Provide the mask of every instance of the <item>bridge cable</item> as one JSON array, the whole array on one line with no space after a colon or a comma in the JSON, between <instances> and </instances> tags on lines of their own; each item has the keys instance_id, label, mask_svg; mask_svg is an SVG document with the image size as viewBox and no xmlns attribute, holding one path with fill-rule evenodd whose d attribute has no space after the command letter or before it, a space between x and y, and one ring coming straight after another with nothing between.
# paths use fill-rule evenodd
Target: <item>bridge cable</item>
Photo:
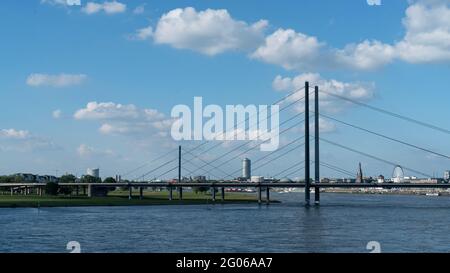
<instances>
[{"instance_id":1,"label":"bridge cable","mask_svg":"<svg viewBox=\"0 0 450 273\"><path fill-rule=\"evenodd\" d=\"M209 162L210 163L209 165L213 166L215 165L211 165L211 162L212 163L221 159L225 156L239 149L244 146L249 144L249 142L246 142L236 147L222 155ZM240 156L258 147L260 145L259 143L255 145L244 151L244 152L232 157L224 162L220 163L223 165ZM283 131L279 133L282 134L296 127L300 124L304 122L302 121L301 121L283 130ZM203 165L204 168L207 165ZM209 151L208 149L207 153Z\"/></svg>"},{"instance_id":2,"label":"bridge cable","mask_svg":"<svg viewBox=\"0 0 450 273\"><path fill-rule=\"evenodd\" d=\"M378 112L410 122L425 127L442 132L443 133L450 134L450 130L428 123L412 118L392 112L378 107L372 106L368 104L354 100L350 98L332 93L327 91L321 90L319 91L322 92L337 98L365 107Z\"/></svg>"},{"instance_id":3,"label":"bridge cable","mask_svg":"<svg viewBox=\"0 0 450 273\"><path fill-rule=\"evenodd\" d=\"M299 140L304 138L304 136L300 136L302 137L297 138L285 145L281 148L271 152L253 162L256 163L262 160L275 153L280 151L294 143L298 141ZM290 150L282 154L283 155L284 155L291 152L296 149L304 145L304 143L301 143L303 144L297 146ZM240 171L241 170L240 168L238 169L231 174L234 174ZM249 151L244 151L244 153L248 152ZM254 168L253 170L257 169L258 168Z\"/></svg>"},{"instance_id":4,"label":"bridge cable","mask_svg":"<svg viewBox=\"0 0 450 273\"><path fill-rule=\"evenodd\" d=\"M359 154L376 160L390 165L396 166L400 166L400 164L383 159L364 152L360 151L357 150L329 140L328 140L321 137L319 139L322 141L333 145ZM418 174L423 175L426 177L431 177L431 176L420 171L402 166L405 169Z\"/></svg>"},{"instance_id":5,"label":"bridge cable","mask_svg":"<svg viewBox=\"0 0 450 273\"><path fill-rule=\"evenodd\" d=\"M299 92L305 88L305 86L302 87L297 89L280 99L273 103L274 104L278 104L282 102L293 95ZM295 103L305 98L303 97L293 102L286 106L282 107L282 108L280 111L280 112L285 109L286 109ZM207 141L200 144L189 150L191 152L195 150L208 143L210 141ZM156 168L151 171L139 177L139 178L143 178L144 177L155 170L159 169L160 168ZM250 116L246 118L246 119L236 125L239 125L246 122L250 119ZM271 116L271 114L270 112L268 116ZM266 121L268 117L266 117L265 119ZM233 124L233 128L234 130L234 126ZM220 142L219 145L221 144Z\"/></svg>"},{"instance_id":6,"label":"bridge cable","mask_svg":"<svg viewBox=\"0 0 450 273\"><path fill-rule=\"evenodd\" d=\"M166 153L145 163L140 166L133 169L121 175L123 177L125 177L130 174L140 169L141 169L146 166L163 158L167 156L173 152L175 152L178 148L174 149L173 149Z\"/></svg>"}]
</instances>

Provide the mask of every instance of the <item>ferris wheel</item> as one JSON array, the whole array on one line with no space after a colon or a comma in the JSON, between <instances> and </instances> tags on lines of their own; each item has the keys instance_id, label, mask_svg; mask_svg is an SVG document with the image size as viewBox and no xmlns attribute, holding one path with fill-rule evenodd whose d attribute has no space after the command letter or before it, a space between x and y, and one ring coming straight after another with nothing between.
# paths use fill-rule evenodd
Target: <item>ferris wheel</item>
<instances>
[{"instance_id":1,"label":"ferris wheel","mask_svg":"<svg viewBox=\"0 0 450 273\"><path fill-rule=\"evenodd\" d=\"M402 167L398 165L394 168L392 176L392 181L395 183L399 183L403 182L404 178L404 172Z\"/></svg>"}]
</instances>

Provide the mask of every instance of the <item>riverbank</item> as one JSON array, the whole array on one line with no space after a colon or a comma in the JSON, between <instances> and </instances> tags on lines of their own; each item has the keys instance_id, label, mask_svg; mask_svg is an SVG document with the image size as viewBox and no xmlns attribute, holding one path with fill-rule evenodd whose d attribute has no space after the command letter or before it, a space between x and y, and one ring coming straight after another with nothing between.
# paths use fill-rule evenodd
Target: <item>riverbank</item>
<instances>
[{"instance_id":1,"label":"riverbank","mask_svg":"<svg viewBox=\"0 0 450 273\"><path fill-rule=\"evenodd\" d=\"M190 192L183 192L183 200L178 200L178 195L174 193L173 200L169 200L169 193L164 191L158 192L144 192L142 200L136 195L129 201L127 193L118 191L109 193L108 197L96 197L90 198L86 196L48 196L26 195L0 195L0 208L10 207L65 207L88 206L137 206L160 205L186 205L217 204L234 204L257 203L258 201L255 195L240 193L226 193L224 202L217 195L216 202L212 201L212 196L209 194L197 194ZM278 202L274 200L273 202Z\"/></svg>"},{"instance_id":2,"label":"riverbank","mask_svg":"<svg viewBox=\"0 0 450 273\"><path fill-rule=\"evenodd\" d=\"M432 189L370 189L348 188L329 188L321 190L321 192L326 193L332 193L355 194L363 194L380 195L378 194L385 195L420 195L443 196L450 196L450 192L446 190Z\"/></svg>"}]
</instances>

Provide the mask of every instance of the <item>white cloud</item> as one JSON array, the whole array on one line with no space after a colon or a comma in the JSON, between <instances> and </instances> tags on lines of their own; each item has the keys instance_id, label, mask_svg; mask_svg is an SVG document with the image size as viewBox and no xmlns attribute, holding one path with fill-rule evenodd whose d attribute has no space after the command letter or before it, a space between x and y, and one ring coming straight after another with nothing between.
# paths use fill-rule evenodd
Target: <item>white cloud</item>
<instances>
[{"instance_id":1,"label":"white cloud","mask_svg":"<svg viewBox=\"0 0 450 273\"><path fill-rule=\"evenodd\" d=\"M146 40L150 39L153 35L153 29L151 26L147 26L149 27L146 27L136 30L134 34L130 36L131 39L136 40Z\"/></svg>"},{"instance_id":2,"label":"white cloud","mask_svg":"<svg viewBox=\"0 0 450 273\"><path fill-rule=\"evenodd\" d=\"M64 74L55 75L35 73L28 76L26 80L27 85L34 87L48 86L58 88L67 87L82 84L87 78L87 76L83 74Z\"/></svg>"},{"instance_id":3,"label":"white cloud","mask_svg":"<svg viewBox=\"0 0 450 273\"><path fill-rule=\"evenodd\" d=\"M351 105L326 93L329 93L361 101L368 100L373 97L374 89L374 83L343 82L332 79L325 79L318 74L314 73L304 73L293 78L287 77L277 76L272 83L273 87L276 91L283 91L292 92L303 87L306 81L309 81L311 88L315 85L319 86L319 90L326 91L319 93L320 104L321 110L328 112L338 112L343 110ZM289 102L296 101L304 97L304 91L299 91L287 99ZM298 104L297 110L303 112L304 108L303 104ZM315 96L311 96L310 99L313 100Z\"/></svg>"},{"instance_id":4,"label":"white cloud","mask_svg":"<svg viewBox=\"0 0 450 273\"><path fill-rule=\"evenodd\" d=\"M8 129L4 129L0 130L0 137L10 139L24 139L30 136L30 134L29 132L24 130Z\"/></svg>"},{"instance_id":5,"label":"white cloud","mask_svg":"<svg viewBox=\"0 0 450 273\"><path fill-rule=\"evenodd\" d=\"M408 62L415 63L435 62L450 61L450 1L446 0L422 0L408 7L406 11L406 16L403 20L403 24L406 29L406 34L403 40L396 44L397 51L400 58Z\"/></svg>"},{"instance_id":6,"label":"white cloud","mask_svg":"<svg viewBox=\"0 0 450 273\"><path fill-rule=\"evenodd\" d=\"M175 48L182 49L190 49L208 55L214 55L232 50L251 50L257 47L263 39L264 31L268 23L264 19L250 25L243 21L239 21L232 18L226 9L217 10L209 9L197 12L193 7L182 8L172 10L162 16L159 20L155 29L154 36L154 41L159 44L168 44Z\"/></svg>"},{"instance_id":7,"label":"white cloud","mask_svg":"<svg viewBox=\"0 0 450 273\"><path fill-rule=\"evenodd\" d=\"M346 102L328 94L329 93L361 101L365 101L370 99L373 97L374 89L374 83L343 82L332 79L325 79L320 74L312 73L304 73L292 78L288 77L276 76L272 83L273 89L279 92L291 92L298 91L283 102L286 104L292 103L304 98L305 92L302 88L303 88L307 80L310 84L310 92L312 91L315 85L319 86L319 90L324 91L319 93L320 109L324 112L331 112L333 113L340 112L352 106L351 102ZM319 132L326 133L334 132L336 130L336 126L333 122L319 117ZM296 112L304 112L304 103L296 103L294 107ZM310 105L313 105L315 98L313 93L310 97ZM314 123L311 123L311 130L314 130Z\"/></svg>"},{"instance_id":8,"label":"white cloud","mask_svg":"<svg viewBox=\"0 0 450 273\"><path fill-rule=\"evenodd\" d=\"M319 117L319 132L322 133L331 133L336 131L337 129L336 124L328 120L321 117ZM313 133L315 129L315 122L311 121L310 124L310 132ZM301 127L296 130L303 133L304 133L304 126L301 126Z\"/></svg>"},{"instance_id":9,"label":"white cloud","mask_svg":"<svg viewBox=\"0 0 450 273\"><path fill-rule=\"evenodd\" d=\"M104 102L100 103L94 102L89 102L86 107L75 112L74 118L78 120L90 120L102 122L99 130L102 134L115 135L137 135L148 136L152 135L165 136L169 132L172 122L172 118L166 118L165 115L154 109L140 109L132 104L124 105L111 102Z\"/></svg>"},{"instance_id":10,"label":"white cloud","mask_svg":"<svg viewBox=\"0 0 450 273\"><path fill-rule=\"evenodd\" d=\"M133 10L134 15L135 14L143 14L145 11L145 4L143 4L138 6Z\"/></svg>"},{"instance_id":11,"label":"white cloud","mask_svg":"<svg viewBox=\"0 0 450 273\"><path fill-rule=\"evenodd\" d=\"M12 129L0 129L0 146L3 150L7 151L7 150L23 152L35 151L52 150L60 149L60 147L55 144L51 141L49 139L38 136L32 134L26 130L19 130L11 128Z\"/></svg>"},{"instance_id":12,"label":"white cloud","mask_svg":"<svg viewBox=\"0 0 450 273\"><path fill-rule=\"evenodd\" d=\"M93 148L88 146L84 144L81 144L77 149L77 151L78 155L83 156L89 155L93 152Z\"/></svg>"},{"instance_id":13,"label":"white cloud","mask_svg":"<svg viewBox=\"0 0 450 273\"><path fill-rule=\"evenodd\" d=\"M82 9L83 12L89 15L98 13L102 11L110 15L120 13L122 13L126 11L126 4L121 3L117 1L106 1L102 3L90 2L88 2Z\"/></svg>"},{"instance_id":14,"label":"white cloud","mask_svg":"<svg viewBox=\"0 0 450 273\"><path fill-rule=\"evenodd\" d=\"M368 70L379 67L388 63L392 61L396 54L395 47L387 44L384 44L378 41L372 41L366 40L361 43L357 44L348 44L345 48L341 50L337 50L333 56L337 65L350 68L364 70Z\"/></svg>"},{"instance_id":15,"label":"white cloud","mask_svg":"<svg viewBox=\"0 0 450 273\"><path fill-rule=\"evenodd\" d=\"M267 37L265 41L251 56L265 62L278 65L290 70L315 70L332 68L337 69L344 68L358 70L372 70L383 66L395 60L401 60L412 63L450 62L450 0L421 0L419 1L411 1L412 3L407 9L403 24L405 28L405 35L399 42L387 43L376 40L365 40L359 43L349 43L341 49L329 47L315 37L303 34L290 29L279 29Z\"/></svg>"},{"instance_id":16,"label":"white cloud","mask_svg":"<svg viewBox=\"0 0 450 273\"><path fill-rule=\"evenodd\" d=\"M77 149L77 154L81 157L91 157L95 156L108 157L113 157L117 155L113 151L109 149L105 150L99 150L85 144L81 144Z\"/></svg>"},{"instance_id":17,"label":"white cloud","mask_svg":"<svg viewBox=\"0 0 450 273\"><path fill-rule=\"evenodd\" d=\"M56 109L58 110L54 110L52 113L52 117L55 119L57 119L61 118L62 114L62 111L60 109Z\"/></svg>"},{"instance_id":18,"label":"white cloud","mask_svg":"<svg viewBox=\"0 0 450 273\"><path fill-rule=\"evenodd\" d=\"M300 33L290 29L279 29L265 38L265 43L252 53L250 57L272 64L279 65L288 70L317 70L335 68L347 68L359 70L368 70L373 69L390 62L395 55L395 50L394 46L384 44L378 41L371 41L367 40L357 44L349 44L342 49L337 49L329 47L325 43L320 41L315 37Z\"/></svg>"},{"instance_id":19,"label":"white cloud","mask_svg":"<svg viewBox=\"0 0 450 273\"><path fill-rule=\"evenodd\" d=\"M118 104L111 102L104 102L100 103L94 102L89 102L86 106L86 108L80 109L74 114L75 119L106 120L113 120L122 119L126 120L131 119L137 119L140 114L136 106L131 104L127 105Z\"/></svg>"},{"instance_id":20,"label":"white cloud","mask_svg":"<svg viewBox=\"0 0 450 273\"><path fill-rule=\"evenodd\" d=\"M298 33L291 29L279 29L267 37L264 44L259 47L251 56L254 58L261 60L268 63L280 65L287 69L292 69L296 68L301 69L309 69L315 65L319 58L321 53L321 50L324 44L319 42L316 37L308 36L302 33Z\"/></svg>"},{"instance_id":21,"label":"white cloud","mask_svg":"<svg viewBox=\"0 0 450 273\"><path fill-rule=\"evenodd\" d=\"M67 0L41 0L41 4L57 5L62 6L69 6L69 4Z\"/></svg>"},{"instance_id":22,"label":"white cloud","mask_svg":"<svg viewBox=\"0 0 450 273\"><path fill-rule=\"evenodd\" d=\"M322 133L327 133L334 132L336 129L336 125L332 122L327 120L320 117L319 120L319 132ZM312 125L314 126L314 122ZM311 131L313 131L312 129Z\"/></svg>"}]
</instances>

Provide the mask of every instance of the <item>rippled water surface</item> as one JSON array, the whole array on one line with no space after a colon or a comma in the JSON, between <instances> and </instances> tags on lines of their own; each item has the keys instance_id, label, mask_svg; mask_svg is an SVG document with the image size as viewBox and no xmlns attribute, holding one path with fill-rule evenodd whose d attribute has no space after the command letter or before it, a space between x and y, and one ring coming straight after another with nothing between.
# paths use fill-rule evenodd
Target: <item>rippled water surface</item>
<instances>
[{"instance_id":1,"label":"rippled water surface","mask_svg":"<svg viewBox=\"0 0 450 273\"><path fill-rule=\"evenodd\" d=\"M321 207L304 208L302 202L304 194L298 193L272 194L283 203L259 206L255 204L235 205L146 206L138 207L93 207L24 209L22 208L0 209L0 252L67 252L66 245L68 241L79 241L82 252L368 252L365 247L369 241L379 241L382 252L450 252L450 198L445 197L375 195L323 194Z\"/></svg>"}]
</instances>

